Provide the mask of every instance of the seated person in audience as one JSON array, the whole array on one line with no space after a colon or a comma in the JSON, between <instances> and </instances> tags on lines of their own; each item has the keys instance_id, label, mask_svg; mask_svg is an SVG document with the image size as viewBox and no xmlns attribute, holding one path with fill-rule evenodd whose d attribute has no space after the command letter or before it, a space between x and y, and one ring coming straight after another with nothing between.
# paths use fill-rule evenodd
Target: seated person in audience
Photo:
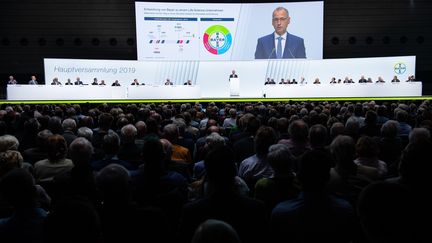
<instances>
[{"instance_id":1,"label":"seated person in audience","mask_svg":"<svg viewBox=\"0 0 432 243\"><path fill-rule=\"evenodd\" d=\"M265 81L265 85L267 85L276 84L274 80L274 79L267 78L266 83Z\"/></svg>"},{"instance_id":2,"label":"seated person in audience","mask_svg":"<svg viewBox=\"0 0 432 243\"><path fill-rule=\"evenodd\" d=\"M183 84L185 85L192 85L192 81L190 80L188 80L188 81Z\"/></svg>"},{"instance_id":3,"label":"seated person in audience","mask_svg":"<svg viewBox=\"0 0 432 243\"><path fill-rule=\"evenodd\" d=\"M166 85L173 85L173 84L170 80L169 78L165 80L167 81L163 84Z\"/></svg>"},{"instance_id":4,"label":"seated person in audience","mask_svg":"<svg viewBox=\"0 0 432 243\"><path fill-rule=\"evenodd\" d=\"M28 83L28 84L33 85L37 85L38 84L37 80L35 76L31 76L31 79Z\"/></svg>"},{"instance_id":5,"label":"seated person in audience","mask_svg":"<svg viewBox=\"0 0 432 243\"><path fill-rule=\"evenodd\" d=\"M57 77L55 77L52 82L51 85L61 85L61 81L60 83Z\"/></svg>"},{"instance_id":6,"label":"seated person in audience","mask_svg":"<svg viewBox=\"0 0 432 243\"><path fill-rule=\"evenodd\" d=\"M9 76L9 80L8 80L7 84L12 85L17 84L17 82L14 78L13 76Z\"/></svg>"},{"instance_id":7,"label":"seated person in audience","mask_svg":"<svg viewBox=\"0 0 432 243\"><path fill-rule=\"evenodd\" d=\"M334 78L333 76L330 82L330 84L334 84L337 83L336 80L335 76Z\"/></svg>"},{"instance_id":8,"label":"seated person in audience","mask_svg":"<svg viewBox=\"0 0 432 243\"><path fill-rule=\"evenodd\" d=\"M375 82L378 83L385 83L385 80L380 76L379 76L377 81Z\"/></svg>"},{"instance_id":9,"label":"seated person in audience","mask_svg":"<svg viewBox=\"0 0 432 243\"><path fill-rule=\"evenodd\" d=\"M102 79L99 85L106 85L105 81L103 80Z\"/></svg>"},{"instance_id":10,"label":"seated person in audience","mask_svg":"<svg viewBox=\"0 0 432 243\"><path fill-rule=\"evenodd\" d=\"M365 75L361 75L361 78L359 79L359 83L367 83L367 81L365 77L363 76Z\"/></svg>"},{"instance_id":11,"label":"seated person in audience","mask_svg":"<svg viewBox=\"0 0 432 243\"><path fill-rule=\"evenodd\" d=\"M141 84L139 83L138 79L134 79L132 83L130 84L133 85L137 85L137 86Z\"/></svg>"},{"instance_id":12,"label":"seated person in audience","mask_svg":"<svg viewBox=\"0 0 432 243\"><path fill-rule=\"evenodd\" d=\"M94 78L92 83L90 84L93 85L98 85L98 81L97 78Z\"/></svg>"},{"instance_id":13,"label":"seated person in audience","mask_svg":"<svg viewBox=\"0 0 432 243\"><path fill-rule=\"evenodd\" d=\"M73 84L70 79L67 79L67 83L66 81L65 85L73 85Z\"/></svg>"},{"instance_id":14,"label":"seated person in audience","mask_svg":"<svg viewBox=\"0 0 432 243\"><path fill-rule=\"evenodd\" d=\"M321 84L320 80L318 79L320 78L317 78L314 80L314 84Z\"/></svg>"},{"instance_id":15,"label":"seated person in audience","mask_svg":"<svg viewBox=\"0 0 432 243\"><path fill-rule=\"evenodd\" d=\"M121 86L118 80L115 80L113 84L111 85L114 86Z\"/></svg>"},{"instance_id":16,"label":"seated person in audience","mask_svg":"<svg viewBox=\"0 0 432 243\"><path fill-rule=\"evenodd\" d=\"M80 79L80 77L77 77L75 82L73 83L76 85L83 85L84 84Z\"/></svg>"},{"instance_id":17,"label":"seated person in audience","mask_svg":"<svg viewBox=\"0 0 432 243\"><path fill-rule=\"evenodd\" d=\"M391 81L392 83L396 82L400 82L400 81L396 75L395 75Z\"/></svg>"}]
</instances>

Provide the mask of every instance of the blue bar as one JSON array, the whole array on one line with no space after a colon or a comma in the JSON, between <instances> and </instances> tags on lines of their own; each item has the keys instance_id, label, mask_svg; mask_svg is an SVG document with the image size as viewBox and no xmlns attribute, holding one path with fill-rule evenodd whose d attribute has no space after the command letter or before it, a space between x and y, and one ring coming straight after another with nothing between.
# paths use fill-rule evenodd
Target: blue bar
<instances>
[{"instance_id":1,"label":"blue bar","mask_svg":"<svg viewBox=\"0 0 432 243\"><path fill-rule=\"evenodd\" d=\"M195 18L190 18L174 17L145 17L144 20L149 21L196 21L199 19Z\"/></svg>"},{"instance_id":2,"label":"blue bar","mask_svg":"<svg viewBox=\"0 0 432 243\"><path fill-rule=\"evenodd\" d=\"M234 21L234 18L202 18L199 20L204 21Z\"/></svg>"}]
</instances>

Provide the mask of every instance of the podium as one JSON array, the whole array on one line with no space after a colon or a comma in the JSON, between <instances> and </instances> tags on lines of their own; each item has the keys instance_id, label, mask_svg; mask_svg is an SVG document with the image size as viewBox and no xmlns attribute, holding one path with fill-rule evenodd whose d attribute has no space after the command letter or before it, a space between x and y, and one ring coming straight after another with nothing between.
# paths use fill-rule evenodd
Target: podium
<instances>
[{"instance_id":1,"label":"podium","mask_svg":"<svg viewBox=\"0 0 432 243\"><path fill-rule=\"evenodd\" d=\"M230 83L230 96L239 96L240 88L240 79L238 78L231 78L229 79Z\"/></svg>"}]
</instances>

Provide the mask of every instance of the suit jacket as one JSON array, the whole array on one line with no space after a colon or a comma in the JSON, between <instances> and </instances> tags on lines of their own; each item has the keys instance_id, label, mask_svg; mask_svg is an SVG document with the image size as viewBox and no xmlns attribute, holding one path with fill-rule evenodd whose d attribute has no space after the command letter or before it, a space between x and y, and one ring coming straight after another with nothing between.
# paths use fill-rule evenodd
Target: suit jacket
<instances>
[{"instance_id":1,"label":"suit jacket","mask_svg":"<svg viewBox=\"0 0 432 243\"><path fill-rule=\"evenodd\" d=\"M294 58L306 58L304 42L303 38L287 33L287 40L285 41L285 45L284 52L282 57L283 59ZM276 59L276 50L274 38L274 33L267 35L258 39L257 45L255 53L255 59Z\"/></svg>"},{"instance_id":2,"label":"suit jacket","mask_svg":"<svg viewBox=\"0 0 432 243\"><path fill-rule=\"evenodd\" d=\"M81 81L75 81L74 84L77 85L83 85L83 82Z\"/></svg>"},{"instance_id":3,"label":"suit jacket","mask_svg":"<svg viewBox=\"0 0 432 243\"><path fill-rule=\"evenodd\" d=\"M232 75L234 74L230 74L229 78L238 78L238 75L236 74Z\"/></svg>"}]
</instances>

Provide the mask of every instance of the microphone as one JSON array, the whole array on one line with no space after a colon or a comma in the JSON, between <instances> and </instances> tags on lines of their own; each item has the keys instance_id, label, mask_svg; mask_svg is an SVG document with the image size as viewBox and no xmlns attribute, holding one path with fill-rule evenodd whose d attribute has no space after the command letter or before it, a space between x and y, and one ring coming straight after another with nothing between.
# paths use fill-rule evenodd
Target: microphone
<instances>
[{"instance_id":1,"label":"microphone","mask_svg":"<svg viewBox=\"0 0 432 243\"><path fill-rule=\"evenodd\" d=\"M277 47L273 47L273 48L267 59L271 59L272 54L275 52L276 48Z\"/></svg>"},{"instance_id":2,"label":"microphone","mask_svg":"<svg viewBox=\"0 0 432 243\"><path fill-rule=\"evenodd\" d=\"M292 58L296 58L295 57L291 51L289 47L285 48L288 49L289 52Z\"/></svg>"}]
</instances>

